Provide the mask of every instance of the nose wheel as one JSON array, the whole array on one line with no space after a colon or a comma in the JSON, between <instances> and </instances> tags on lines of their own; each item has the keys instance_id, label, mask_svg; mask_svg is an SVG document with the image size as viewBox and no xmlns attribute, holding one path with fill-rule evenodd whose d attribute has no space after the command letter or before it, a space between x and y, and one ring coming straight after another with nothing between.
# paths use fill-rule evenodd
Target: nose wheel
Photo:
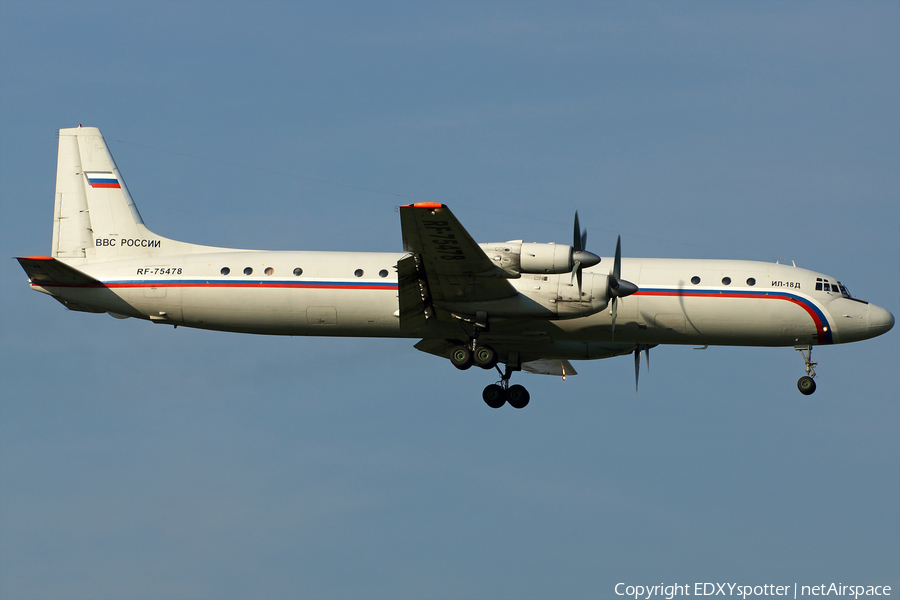
<instances>
[{"instance_id":1,"label":"nose wheel","mask_svg":"<svg viewBox=\"0 0 900 600\"><path fill-rule=\"evenodd\" d=\"M812 377L806 376L802 376L798 381L797 385L800 392L805 395L810 395L815 392L816 388L816 384Z\"/></svg>"},{"instance_id":2,"label":"nose wheel","mask_svg":"<svg viewBox=\"0 0 900 600\"><path fill-rule=\"evenodd\" d=\"M524 408L530 402L530 394L524 386L516 384L511 386L509 384L510 377L514 369L507 363L505 372L501 372L498 366L496 367L501 376L501 380L497 383L491 384L485 387L483 393L483 399L488 406L495 409L502 407L505 403L509 403L513 408L520 409Z\"/></svg>"},{"instance_id":3,"label":"nose wheel","mask_svg":"<svg viewBox=\"0 0 900 600\"><path fill-rule=\"evenodd\" d=\"M816 389L816 385L814 378L816 375L814 368L818 364L811 359L811 354L812 346L808 345L794 348L802 353L805 364L807 375L800 378L797 383L797 387L801 393L808 396L814 393Z\"/></svg>"}]
</instances>

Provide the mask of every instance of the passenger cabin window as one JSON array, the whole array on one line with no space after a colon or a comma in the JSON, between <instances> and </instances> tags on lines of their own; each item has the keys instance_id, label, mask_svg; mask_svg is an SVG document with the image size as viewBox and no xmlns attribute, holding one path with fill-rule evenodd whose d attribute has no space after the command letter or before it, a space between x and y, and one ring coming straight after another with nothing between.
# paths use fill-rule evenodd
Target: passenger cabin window
<instances>
[{"instance_id":1,"label":"passenger cabin window","mask_svg":"<svg viewBox=\"0 0 900 600\"><path fill-rule=\"evenodd\" d=\"M387 277L389 273L388 272L387 270L383 269L379 271L379 276L383 278Z\"/></svg>"},{"instance_id":2,"label":"passenger cabin window","mask_svg":"<svg viewBox=\"0 0 900 600\"><path fill-rule=\"evenodd\" d=\"M268 276L270 276L274 274L274 269L271 267L267 267L265 270L265 274Z\"/></svg>"},{"instance_id":3,"label":"passenger cabin window","mask_svg":"<svg viewBox=\"0 0 900 600\"><path fill-rule=\"evenodd\" d=\"M224 276L229 274L230 273L230 269L227 267L223 267L220 271L220 273Z\"/></svg>"},{"instance_id":4,"label":"passenger cabin window","mask_svg":"<svg viewBox=\"0 0 900 600\"><path fill-rule=\"evenodd\" d=\"M748 286L753 286L757 283L756 282L755 278L751 277L749 278L748 278L746 282Z\"/></svg>"},{"instance_id":5,"label":"passenger cabin window","mask_svg":"<svg viewBox=\"0 0 900 600\"><path fill-rule=\"evenodd\" d=\"M727 277L723 277L722 281L723 285L730 285L731 281L732 281L731 278L726 276Z\"/></svg>"},{"instance_id":6,"label":"passenger cabin window","mask_svg":"<svg viewBox=\"0 0 900 600\"><path fill-rule=\"evenodd\" d=\"M365 272L361 269L357 269L354 273L355 276L358 277L362 277L364 273Z\"/></svg>"},{"instance_id":7,"label":"passenger cabin window","mask_svg":"<svg viewBox=\"0 0 900 600\"><path fill-rule=\"evenodd\" d=\"M691 283L695 285L697 285L699 284L701 280L700 277L696 276L693 276L691 279Z\"/></svg>"},{"instance_id":8,"label":"passenger cabin window","mask_svg":"<svg viewBox=\"0 0 900 600\"><path fill-rule=\"evenodd\" d=\"M302 275L303 271L302 269L298 267L293 270L293 274L296 276L298 276Z\"/></svg>"},{"instance_id":9,"label":"passenger cabin window","mask_svg":"<svg viewBox=\"0 0 900 600\"><path fill-rule=\"evenodd\" d=\"M249 276L250 275L253 273L253 269L250 267L246 267L243 271L244 274Z\"/></svg>"}]
</instances>

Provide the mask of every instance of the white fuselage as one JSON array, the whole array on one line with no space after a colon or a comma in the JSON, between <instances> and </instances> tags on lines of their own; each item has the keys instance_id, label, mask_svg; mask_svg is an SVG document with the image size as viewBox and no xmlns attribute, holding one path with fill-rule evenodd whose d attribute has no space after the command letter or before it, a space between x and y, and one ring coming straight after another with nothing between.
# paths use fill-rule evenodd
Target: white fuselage
<instances>
[{"instance_id":1,"label":"white fuselage","mask_svg":"<svg viewBox=\"0 0 900 600\"><path fill-rule=\"evenodd\" d=\"M87 287L49 286L39 290L119 316L142 318L165 324L235 332L299 336L444 337L459 335L458 326L436 323L421 331L406 334L400 331L396 265L405 253L279 252L237 250L77 264L77 268L104 284ZM817 345L856 341L885 333L894 322L886 310L842 295L833 277L788 265L746 261L630 258L622 260L622 277L637 284L640 291L620 302L614 339L616 343L780 346ZM563 320L495 320L483 339L588 343L613 341L609 311L604 310L589 316ZM571 275L524 275L510 281L522 295L552 303L559 286L570 282ZM817 279L832 282L834 291L816 290ZM592 272L603 273L612 259L604 259Z\"/></svg>"}]
</instances>

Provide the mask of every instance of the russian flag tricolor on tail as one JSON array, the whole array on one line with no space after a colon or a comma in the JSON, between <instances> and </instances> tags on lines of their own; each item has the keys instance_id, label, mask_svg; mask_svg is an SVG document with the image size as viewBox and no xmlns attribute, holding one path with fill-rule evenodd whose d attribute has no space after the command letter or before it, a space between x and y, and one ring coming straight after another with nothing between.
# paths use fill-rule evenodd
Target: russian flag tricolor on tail
<instances>
[{"instance_id":1,"label":"russian flag tricolor on tail","mask_svg":"<svg viewBox=\"0 0 900 600\"><path fill-rule=\"evenodd\" d=\"M84 172L87 178L89 183L92 188L121 188L120 184L115 174L111 172Z\"/></svg>"}]
</instances>

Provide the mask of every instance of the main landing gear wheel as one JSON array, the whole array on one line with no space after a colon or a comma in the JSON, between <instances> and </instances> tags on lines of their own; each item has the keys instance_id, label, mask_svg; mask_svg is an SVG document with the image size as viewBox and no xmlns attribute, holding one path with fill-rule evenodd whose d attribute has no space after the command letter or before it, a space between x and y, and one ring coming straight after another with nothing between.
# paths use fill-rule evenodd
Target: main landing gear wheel
<instances>
[{"instance_id":1,"label":"main landing gear wheel","mask_svg":"<svg viewBox=\"0 0 900 600\"><path fill-rule=\"evenodd\" d=\"M473 354L471 350L465 346L457 346L452 351L450 359L452 364L458 369L465 370L471 367L473 363Z\"/></svg>"},{"instance_id":2,"label":"main landing gear wheel","mask_svg":"<svg viewBox=\"0 0 900 600\"><path fill-rule=\"evenodd\" d=\"M800 392L805 395L810 395L814 393L816 389L816 383L811 377L807 376L803 376L798 380L797 385Z\"/></svg>"},{"instance_id":3,"label":"main landing gear wheel","mask_svg":"<svg viewBox=\"0 0 900 600\"><path fill-rule=\"evenodd\" d=\"M495 350L489 346L478 346L473 353L474 364L484 369L492 369L498 364L498 356Z\"/></svg>"},{"instance_id":4,"label":"main landing gear wheel","mask_svg":"<svg viewBox=\"0 0 900 600\"><path fill-rule=\"evenodd\" d=\"M510 386L509 382L512 372L519 369L511 366L507 362L505 372L501 371L499 367L496 367L501 376L500 382L486 386L483 391L482 396L486 404L492 408L499 408L508 402L513 408L520 409L526 407L530 400L530 395L526 388L520 385L514 385Z\"/></svg>"},{"instance_id":5,"label":"main landing gear wheel","mask_svg":"<svg viewBox=\"0 0 900 600\"><path fill-rule=\"evenodd\" d=\"M483 399L488 406L495 409L502 407L507 401L507 391L501 386L497 384L493 384L486 386L483 392Z\"/></svg>"},{"instance_id":6,"label":"main landing gear wheel","mask_svg":"<svg viewBox=\"0 0 900 600\"><path fill-rule=\"evenodd\" d=\"M518 384L509 387L507 391L507 401L513 408L520 409L524 408L530 402L530 395L526 388Z\"/></svg>"}]
</instances>

